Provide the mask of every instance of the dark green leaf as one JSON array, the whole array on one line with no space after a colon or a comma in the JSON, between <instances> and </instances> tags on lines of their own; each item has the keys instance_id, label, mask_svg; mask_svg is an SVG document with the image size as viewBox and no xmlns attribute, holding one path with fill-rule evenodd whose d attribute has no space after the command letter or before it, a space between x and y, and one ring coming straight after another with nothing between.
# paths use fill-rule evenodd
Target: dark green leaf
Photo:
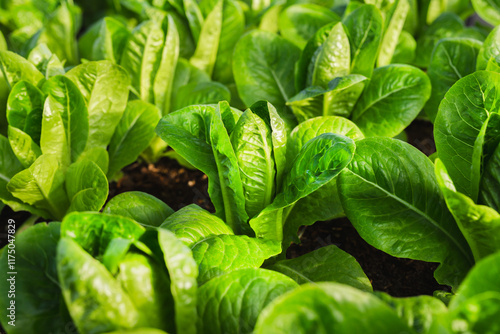
<instances>
[{"instance_id":1,"label":"dark green leaf","mask_svg":"<svg viewBox=\"0 0 500 334\"><path fill-rule=\"evenodd\" d=\"M276 169L273 153L272 131L266 121L248 109L243 113L231 134L231 143L238 161L239 170L245 198L245 210L249 217L253 217L256 215L272 202L276 189L275 179Z\"/></svg>"},{"instance_id":2,"label":"dark green leaf","mask_svg":"<svg viewBox=\"0 0 500 334\"><path fill-rule=\"evenodd\" d=\"M314 86L327 87L330 81L338 77L343 76L348 74L350 70L350 47L349 40L345 31L343 24L340 22L333 26L327 37L320 47L317 48L312 57L308 67L307 80L307 86Z\"/></svg>"},{"instance_id":3,"label":"dark green leaf","mask_svg":"<svg viewBox=\"0 0 500 334\"><path fill-rule=\"evenodd\" d=\"M438 159L436 162L436 168L435 170L438 182L443 193L448 207L455 219L457 224L468 243L476 262L488 255L500 250L500 214L487 206L477 205L468 197L460 193L456 192L455 188L442 162Z\"/></svg>"},{"instance_id":4,"label":"dark green leaf","mask_svg":"<svg viewBox=\"0 0 500 334\"><path fill-rule=\"evenodd\" d=\"M294 124L294 118L290 111L287 110L285 104L287 100L295 94L294 80L294 66L300 55L300 50L290 42L270 32L258 31L252 31L241 38L237 44L234 51L233 68L234 76L240 97L245 104L249 106L260 100L267 100L276 108L281 118L283 118L287 124Z\"/></svg>"},{"instance_id":5,"label":"dark green leaf","mask_svg":"<svg viewBox=\"0 0 500 334\"><path fill-rule=\"evenodd\" d=\"M225 222L237 233L248 230L247 221L248 217L245 211L245 200L237 160L228 135L223 122L221 114L233 114L227 102L221 102L218 106L208 105L191 106L165 116L159 123L156 130L158 135L165 141L179 154L191 164L206 174L209 180L208 192L215 207L217 216L224 218Z\"/></svg>"},{"instance_id":6,"label":"dark green leaf","mask_svg":"<svg viewBox=\"0 0 500 334\"><path fill-rule=\"evenodd\" d=\"M227 87L217 82L193 82L179 88L173 98L173 105L172 110L177 110L191 105L204 104L216 104L220 101L226 101L230 102L231 98L231 93Z\"/></svg>"},{"instance_id":7,"label":"dark green leaf","mask_svg":"<svg viewBox=\"0 0 500 334\"><path fill-rule=\"evenodd\" d=\"M8 49L7 43L5 39L4 35L1 31L0 33L0 51L7 51Z\"/></svg>"},{"instance_id":8,"label":"dark green leaf","mask_svg":"<svg viewBox=\"0 0 500 334\"><path fill-rule=\"evenodd\" d=\"M456 323L460 324L460 330L468 331L471 333L477 333L494 334L500 331L500 320L498 316L500 309L500 293L496 291L486 291L470 298L460 303L458 307L453 310L448 318L451 320L448 329L452 331L456 327Z\"/></svg>"},{"instance_id":9,"label":"dark green leaf","mask_svg":"<svg viewBox=\"0 0 500 334\"><path fill-rule=\"evenodd\" d=\"M62 167L56 156L43 154L30 167L14 175L7 185L7 189L13 196L30 205L49 214L43 214L44 217L59 220L63 218L70 204L67 197L64 187L64 183L65 179Z\"/></svg>"},{"instance_id":10,"label":"dark green leaf","mask_svg":"<svg viewBox=\"0 0 500 334\"><path fill-rule=\"evenodd\" d=\"M376 292L375 295L394 309L401 319L405 321L409 327L413 328L418 333L429 333L433 321L438 318L445 316L447 312L447 309L444 303L438 299L433 297L424 295L415 297L398 298L392 297L386 293Z\"/></svg>"},{"instance_id":11,"label":"dark green leaf","mask_svg":"<svg viewBox=\"0 0 500 334\"><path fill-rule=\"evenodd\" d=\"M500 118L497 101L500 93L500 73L478 71L459 80L450 88L441 104L435 121L434 136L439 157L448 171L458 191L476 201L478 197L480 181L483 165L493 153L500 141L500 135L498 131L500 123Z\"/></svg>"},{"instance_id":12,"label":"dark green leaf","mask_svg":"<svg viewBox=\"0 0 500 334\"><path fill-rule=\"evenodd\" d=\"M28 211L39 216L47 217L51 214L44 210L36 209L33 207L14 197L7 189L7 185L10 181L12 177L23 170L23 167L12 150L11 146L8 139L1 135L0 136L0 199L2 203L10 206L13 211Z\"/></svg>"},{"instance_id":13,"label":"dark green leaf","mask_svg":"<svg viewBox=\"0 0 500 334\"><path fill-rule=\"evenodd\" d=\"M261 101L252 105L250 108L254 113L266 121L271 130L272 145L273 151L273 155L276 168L276 189L280 189L283 179L286 166L287 133L286 125L282 118L279 115L273 105L266 101Z\"/></svg>"},{"instance_id":14,"label":"dark green leaf","mask_svg":"<svg viewBox=\"0 0 500 334\"><path fill-rule=\"evenodd\" d=\"M219 0L217 1L206 1L199 5L206 4L213 4L209 9L210 11L205 20L202 28L195 53L191 59L191 63L204 71L215 80L225 83L232 81L232 70L231 66L234 47L236 43L244 32L244 14L240 6L236 1L230 0Z\"/></svg>"},{"instance_id":15,"label":"dark green leaf","mask_svg":"<svg viewBox=\"0 0 500 334\"><path fill-rule=\"evenodd\" d=\"M142 327L140 328L128 330L122 330L110 332L105 333L107 334L169 334L159 329L145 328Z\"/></svg>"},{"instance_id":16,"label":"dark green leaf","mask_svg":"<svg viewBox=\"0 0 500 334\"><path fill-rule=\"evenodd\" d=\"M402 31L399 37L398 43L395 50L392 58L390 63L396 64L394 63L413 64L415 57L416 46L416 42L413 36L409 33L405 31Z\"/></svg>"},{"instance_id":17,"label":"dark green leaf","mask_svg":"<svg viewBox=\"0 0 500 334\"><path fill-rule=\"evenodd\" d=\"M145 231L143 227L130 219L123 217L108 214L94 213L70 213L64 219L61 228L61 233L62 237L66 237L74 239L86 252L95 257L102 256L105 252L112 240L118 238L129 240L133 242L138 240Z\"/></svg>"},{"instance_id":18,"label":"dark green leaf","mask_svg":"<svg viewBox=\"0 0 500 334\"><path fill-rule=\"evenodd\" d=\"M354 154L355 146L354 141L341 135L337 135L330 133L325 133L307 142L302 148L291 165L290 171L286 175L283 184L283 189L275 198L272 204L265 209L257 216L250 220L250 225L258 237L269 239L283 241L283 223L284 225L283 209L302 198L307 196L326 184L339 174L349 163Z\"/></svg>"},{"instance_id":19,"label":"dark green leaf","mask_svg":"<svg viewBox=\"0 0 500 334\"><path fill-rule=\"evenodd\" d=\"M41 126L45 96L41 91L28 81L19 81L11 90L7 104L7 118L9 125L21 130L31 137L31 138L36 144L40 144Z\"/></svg>"},{"instance_id":20,"label":"dark green leaf","mask_svg":"<svg viewBox=\"0 0 500 334\"><path fill-rule=\"evenodd\" d=\"M484 172L482 176L481 184L480 188L479 201L483 204L485 204L494 209L498 212L500 212L500 194L497 189L500 189L500 142L499 144L489 160L484 167Z\"/></svg>"},{"instance_id":21,"label":"dark green leaf","mask_svg":"<svg viewBox=\"0 0 500 334\"><path fill-rule=\"evenodd\" d=\"M183 86L188 84L195 83L210 82L210 77L206 73L196 67L192 65L185 59L179 58L176 66L174 79L173 82L173 92L177 92L177 90Z\"/></svg>"},{"instance_id":22,"label":"dark green leaf","mask_svg":"<svg viewBox=\"0 0 500 334\"><path fill-rule=\"evenodd\" d=\"M144 255L136 253L129 253L125 257L119 264L119 272L116 278L135 306L139 315L139 323L144 326L161 329L171 332L175 331L174 308L174 302L170 290L170 281L165 268L159 265L150 258Z\"/></svg>"},{"instance_id":23,"label":"dark green leaf","mask_svg":"<svg viewBox=\"0 0 500 334\"><path fill-rule=\"evenodd\" d=\"M334 22L326 25L318 30L312 38L308 42L300 54L300 56L296 63L295 68L295 86L297 91L304 90L308 85L307 80L308 76L309 66L316 52L327 39L331 33L332 29L338 22Z\"/></svg>"},{"instance_id":24,"label":"dark green leaf","mask_svg":"<svg viewBox=\"0 0 500 334\"><path fill-rule=\"evenodd\" d=\"M302 49L304 48L308 40L313 37L317 30L327 24L340 21L340 18L333 12L327 8L314 4L302 3L304 4L295 4L284 9L280 14L278 22L279 30L282 36Z\"/></svg>"},{"instance_id":25,"label":"dark green leaf","mask_svg":"<svg viewBox=\"0 0 500 334\"><path fill-rule=\"evenodd\" d=\"M172 11L168 12L172 17L174 21L177 28L177 31L179 35L179 41L183 41L179 43L179 57L183 57L189 59L193 54L195 50L196 44L194 40L189 26L185 19L176 13Z\"/></svg>"},{"instance_id":26,"label":"dark green leaf","mask_svg":"<svg viewBox=\"0 0 500 334\"><path fill-rule=\"evenodd\" d=\"M92 25L78 40L78 46L81 58L97 61L98 60L109 60L115 63L119 63L125 45L130 35L130 33L126 26L119 20L112 17L105 17Z\"/></svg>"},{"instance_id":27,"label":"dark green leaf","mask_svg":"<svg viewBox=\"0 0 500 334\"><path fill-rule=\"evenodd\" d=\"M108 196L108 181L105 175L99 166L90 160L83 160L70 165L66 172L66 178L65 182L66 186L66 190L70 203L67 213L75 211L99 211L105 203Z\"/></svg>"},{"instance_id":28,"label":"dark green leaf","mask_svg":"<svg viewBox=\"0 0 500 334\"><path fill-rule=\"evenodd\" d=\"M36 35L34 41L30 41L36 45L45 44L62 61L69 65L75 65L79 63L76 36L80 28L81 14L81 10L79 7L66 2L63 2L44 24L40 32Z\"/></svg>"},{"instance_id":29,"label":"dark green leaf","mask_svg":"<svg viewBox=\"0 0 500 334\"><path fill-rule=\"evenodd\" d=\"M483 44L480 50L477 60L477 70L482 70L486 68L488 62L492 57L495 58L500 55L500 27L497 27L491 31L488 35Z\"/></svg>"},{"instance_id":30,"label":"dark green leaf","mask_svg":"<svg viewBox=\"0 0 500 334\"><path fill-rule=\"evenodd\" d=\"M481 44L480 42L472 39L464 38L447 38L439 41L436 45L433 52L427 72L432 84L432 91L431 96L424 109L428 117L434 122L439 105L446 93L456 81L469 74L474 72L476 68L476 61Z\"/></svg>"},{"instance_id":31,"label":"dark green leaf","mask_svg":"<svg viewBox=\"0 0 500 334\"><path fill-rule=\"evenodd\" d=\"M449 306L450 310L458 308L464 301L487 292L493 292L500 293L500 252L496 252L495 254L491 255L477 263L464 280L457 292L455 296L451 301Z\"/></svg>"},{"instance_id":32,"label":"dark green leaf","mask_svg":"<svg viewBox=\"0 0 500 334\"><path fill-rule=\"evenodd\" d=\"M170 113L171 105L171 98L173 86L173 82L179 53L180 43L180 36L173 18L169 15L166 20L168 27L165 37L165 42L161 56L161 61L157 69L153 84L154 100L155 105L159 108L162 114Z\"/></svg>"},{"instance_id":33,"label":"dark green leaf","mask_svg":"<svg viewBox=\"0 0 500 334\"><path fill-rule=\"evenodd\" d=\"M408 32L412 35L414 35L417 33L417 29L419 29L419 10L420 2L417 0L409 0L410 9L407 15L403 29ZM464 0L452 0L450 1L449 2L451 8L451 3L454 1L459 2ZM453 12L459 12L457 11L449 10Z\"/></svg>"},{"instance_id":34,"label":"dark green leaf","mask_svg":"<svg viewBox=\"0 0 500 334\"><path fill-rule=\"evenodd\" d=\"M434 47L442 38L453 37L464 29L464 23L458 16L452 13L445 13L440 16L430 25L428 29L420 35L417 41L417 45L415 61L415 65L421 67L426 68L429 64Z\"/></svg>"},{"instance_id":35,"label":"dark green leaf","mask_svg":"<svg viewBox=\"0 0 500 334\"><path fill-rule=\"evenodd\" d=\"M163 113L167 113L169 109L170 94L178 55L179 39L175 25L170 17L168 19L168 29L166 35L159 23L152 21L146 21L137 26L132 32L131 36L128 40L121 59L121 64L129 73L133 87L132 91L145 102L155 104Z\"/></svg>"},{"instance_id":36,"label":"dark green leaf","mask_svg":"<svg viewBox=\"0 0 500 334\"><path fill-rule=\"evenodd\" d=\"M336 180L334 179L316 191L299 200L287 214L283 231L283 238L282 249L288 248L291 242L299 243L297 232L300 226L313 224L317 221L323 221L339 217L344 216L344 211L340 202L337 189ZM343 135L355 141L364 138L363 134L355 124L348 120L342 117L332 116L326 116L311 119L300 124L294 130L291 134L287 150L287 161L293 161L300 151L306 142L319 135L325 133L333 133Z\"/></svg>"},{"instance_id":37,"label":"dark green leaf","mask_svg":"<svg viewBox=\"0 0 500 334\"><path fill-rule=\"evenodd\" d=\"M340 116L349 117L367 81L366 77L355 74L335 78L329 82L326 89L318 86L310 86L290 99L287 103L291 108L297 119L301 123L308 119L319 116Z\"/></svg>"},{"instance_id":38,"label":"dark green leaf","mask_svg":"<svg viewBox=\"0 0 500 334\"><path fill-rule=\"evenodd\" d=\"M373 246L393 256L408 258L441 263L435 273L436 279L442 284L447 284L456 288L473 263L472 255L468 246L453 218L447 209L433 171L433 165L424 154L405 142L387 138L369 138L358 141L356 153L352 162L341 174L338 180L340 198L346 214L363 239Z\"/></svg>"},{"instance_id":39,"label":"dark green leaf","mask_svg":"<svg viewBox=\"0 0 500 334\"><path fill-rule=\"evenodd\" d=\"M372 76L371 80L363 92L353 111L352 119L367 137L372 136L377 136L394 137L403 131L418 115L429 98L431 91L430 80L424 72L412 66L406 65L397 65L393 64L375 69Z\"/></svg>"},{"instance_id":40,"label":"dark green leaf","mask_svg":"<svg viewBox=\"0 0 500 334\"><path fill-rule=\"evenodd\" d=\"M282 198L275 202L281 203L291 204L315 191L339 174L341 170L347 166L354 155L355 145L353 140L344 136L331 133L323 133L304 144L292 164L289 172L286 176L283 185Z\"/></svg>"}]
</instances>

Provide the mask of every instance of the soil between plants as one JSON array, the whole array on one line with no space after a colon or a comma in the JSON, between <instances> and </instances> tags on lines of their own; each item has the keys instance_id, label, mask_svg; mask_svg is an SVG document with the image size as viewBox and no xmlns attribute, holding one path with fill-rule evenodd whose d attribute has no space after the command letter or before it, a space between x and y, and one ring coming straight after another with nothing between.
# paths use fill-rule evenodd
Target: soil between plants
<instances>
[{"instance_id":1,"label":"soil between plants","mask_svg":"<svg viewBox=\"0 0 500 334\"><path fill-rule=\"evenodd\" d=\"M355 257L372 283L374 290L382 291L398 297L421 295L431 295L436 290L449 290L448 287L439 285L433 277L433 271L437 268L437 264L407 259L396 258L376 249L368 244L362 239L349 221L345 218L324 222L318 222L311 226L301 228L299 232L301 243L297 245L293 244L288 250L287 257L294 258L324 246L333 244ZM117 182L111 182L109 199L125 191L142 191L155 196L163 201L176 211L187 205L194 203L209 211L214 213L214 208L208 195L208 179L202 172L188 169L179 165L176 161L165 158L153 165L142 162L136 162L126 167L123 171L123 177ZM429 122L418 120L412 123L406 130L408 141L427 155L434 153L435 149L432 134L432 126ZM18 223L30 216L25 213L14 213L8 208L4 208L1 215L0 241L4 245L6 233L7 219L14 218Z\"/></svg>"}]
</instances>

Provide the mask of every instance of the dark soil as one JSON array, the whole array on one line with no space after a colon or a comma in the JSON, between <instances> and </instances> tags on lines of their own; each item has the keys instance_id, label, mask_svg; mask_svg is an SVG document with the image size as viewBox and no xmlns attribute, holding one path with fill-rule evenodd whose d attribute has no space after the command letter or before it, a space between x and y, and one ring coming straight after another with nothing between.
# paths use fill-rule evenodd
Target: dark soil
<instances>
[{"instance_id":1,"label":"dark soil","mask_svg":"<svg viewBox=\"0 0 500 334\"><path fill-rule=\"evenodd\" d=\"M298 245L293 245L288 249L287 257L293 258L325 246L333 244L355 257L358 262L371 282L374 290L386 292L393 296L402 297L420 295L431 295L436 290L445 290L449 291L448 287L439 285L433 277L433 271L437 268L438 264L407 259L395 258L369 245L359 235L347 218L323 222L318 222L311 226L303 227L299 232L302 243Z\"/></svg>"},{"instance_id":2,"label":"dark soil","mask_svg":"<svg viewBox=\"0 0 500 334\"><path fill-rule=\"evenodd\" d=\"M395 296L431 295L435 290L448 288L437 284L433 277L433 272L438 264L393 257L372 247L365 242L347 219L340 219L332 221L319 222L300 231L302 244L298 245L292 245L287 252L288 257L296 257L333 243L356 258L372 283L375 290L383 291ZM155 196L165 202L174 210L178 210L187 205L194 203L214 213L214 209L207 192L208 182L206 175L198 171L190 170L179 165L175 160L163 159L156 164L138 163L133 163L123 170L124 175L119 181L110 183L110 198L125 191L142 191ZM432 125L428 122L417 120L406 130L409 142L427 155L432 154L435 150L432 134ZM6 238L5 227L8 218L14 218L17 222L21 222L30 216L23 213L13 213L6 207L1 213L1 224L0 237L2 244Z\"/></svg>"},{"instance_id":3,"label":"dark soil","mask_svg":"<svg viewBox=\"0 0 500 334\"><path fill-rule=\"evenodd\" d=\"M414 146L428 156L436 152L433 134L433 126L430 122L422 120L417 119L408 126L405 131L407 135L408 142Z\"/></svg>"},{"instance_id":4,"label":"dark soil","mask_svg":"<svg viewBox=\"0 0 500 334\"><path fill-rule=\"evenodd\" d=\"M190 170L178 164L175 160L164 158L154 164L149 164L136 162L123 169L124 176L117 182L111 182L109 194L109 199L121 193L128 191L140 191L151 194L164 202L176 211L190 204L194 203L211 212L215 211L208 195L208 180L206 175L197 170Z\"/></svg>"}]
</instances>

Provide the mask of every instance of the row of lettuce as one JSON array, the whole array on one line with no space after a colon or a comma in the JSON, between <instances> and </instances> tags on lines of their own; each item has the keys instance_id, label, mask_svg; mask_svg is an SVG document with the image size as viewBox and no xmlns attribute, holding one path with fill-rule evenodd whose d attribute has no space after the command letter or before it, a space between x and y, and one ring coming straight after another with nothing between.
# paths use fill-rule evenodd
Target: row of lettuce
<instances>
[{"instance_id":1,"label":"row of lettuce","mask_svg":"<svg viewBox=\"0 0 500 334\"><path fill-rule=\"evenodd\" d=\"M261 101L242 113L227 104L191 106L163 117L156 131L189 163L205 172L209 179L209 193L217 211L213 215L193 204L176 212L153 196L138 192L125 193L112 198L101 213L70 213L59 222L37 224L16 236L15 247L3 248L0 264L8 268L10 255L17 254L15 284L7 271L2 272L0 283L3 292L15 291L16 318L25 320L9 325L9 313L0 318L8 333L66 332L72 329L82 333L278 333L289 332L308 333L361 330L371 333L495 333L499 327L497 316L500 306L499 276L500 262L499 242L500 215L497 211L499 144L490 152L494 132L488 131L498 115L487 102L494 101L496 72L481 71L461 79L448 93L450 109L443 102L436 121L436 138L439 158L434 163L417 149L400 140L387 138L365 138L353 122L339 116L323 116L302 123L288 136L283 136L284 122L271 104ZM373 291L370 282L354 258L332 245L291 260L285 259L286 248L297 239L297 228L327 217L340 216L345 212L363 238L377 248L396 256L441 263L434 275L438 282L452 287L452 293L437 291L434 297L395 298ZM442 146L438 132L445 133L446 127L438 127L442 118L453 118L462 127L471 126L473 117L468 112L472 103L482 108L483 117L476 117L474 146L482 155L462 149L455 143L452 150ZM469 168L448 173L445 164L461 168L455 161L457 152L471 161ZM476 163L483 172L479 179L464 180L456 175L480 173L472 168ZM445 142L461 141L465 148L470 146L455 134L445 138ZM1 306L9 309L11 302L5 297ZM468 189L479 189L474 201ZM468 87L469 96L463 94L463 84Z\"/></svg>"},{"instance_id":2,"label":"row of lettuce","mask_svg":"<svg viewBox=\"0 0 500 334\"><path fill-rule=\"evenodd\" d=\"M458 287L455 294L436 292L436 297L426 296L395 298L381 292L372 292L370 282L352 257L335 246L327 246L292 260L281 260L271 263L264 261L280 252L280 242L235 234L223 221L193 204L174 213L162 202L141 193L129 193L111 201L103 213L73 213L66 216L62 223L37 224L19 235L16 240L17 262L15 283L5 271L0 274L2 294L15 289L15 304L10 303L8 298L2 298L0 304L4 311L1 320L8 333L126 333L135 334L188 333L348 333L361 330L367 333L497 333L499 328L498 315L500 300L499 282L500 252L478 262ZM130 209L130 200L148 207L149 211ZM7 265L7 250L3 250L0 264ZM159 228L150 227L161 222Z\"/></svg>"},{"instance_id":3,"label":"row of lettuce","mask_svg":"<svg viewBox=\"0 0 500 334\"><path fill-rule=\"evenodd\" d=\"M366 137L404 137L404 129L418 116L435 120L439 104L447 90L459 79L478 70L497 71L500 51L499 30L481 26L467 27L457 14L445 11L434 3L417 5L406 0L388 5L352 2L345 4L268 4L265 10L254 4L246 8L245 15L233 15L234 8L245 7L243 3L229 1L191 3L187 1L182 3L135 1L114 2L100 7L110 15L94 23L88 22L85 32L76 38L81 22L81 8L66 1L43 6L38 1L5 2L3 29L11 48L24 56L8 51L0 51L0 143L5 161L0 182L0 199L14 210L25 210L48 219L60 220L71 211L100 210L107 197L107 181L118 178L123 167L141 158L153 163L164 155L179 158L153 130L161 117L188 106L228 101L232 107L242 110L261 100L271 102L284 123L285 130L289 134L297 124L322 116L339 116L352 120ZM43 183L36 176L47 172L46 182L51 191L24 191L31 185ZM450 9L465 17L471 13L467 4L449 4ZM413 33L417 41L403 42L404 36L413 39ZM186 52L186 44L195 46ZM90 10L89 18L98 14ZM28 21L20 19L25 16L33 18Z\"/></svg>"},{"instance_id":4,"label":"row of lettuce","mask_svg":"<svg viewBox=\"0 0 500 334\"><path fill-rule=\"evenodd\" d=\"M338 2L284 3L220 1L109 1L104 4L33 0L1 2L0 69L0 199L6 206L54 222L34 225L16 236L15 245L1 251L0 266L7 269L11 256L16 255L15 298L1 298L0 307L5 310L15 301L15 327L9 312L0 314L1 325L10 333L356 333L495 333L499 331L500 293L500 105L500 30L463 24L474 11L494 26L500 21L490 3L451 1ZM346 215L365 241L394 256L439 263L434 276L439 283L450 286L453 292L401 299L376 292L354 258L332 245L287 261L286 252L301 226ZM133 192L117 195L106 204L109 180L118 179L122 168L140 158L152 162L167 154L208 175L210 197L216 211L213 215L192 204L175 213L167 204L145 193ZM419 115L433 122L437 153L429 158L403 140L402 132ZM6 297L13 286L8 271L0 271L0 289Z\"/></svg>"}]
</instances>

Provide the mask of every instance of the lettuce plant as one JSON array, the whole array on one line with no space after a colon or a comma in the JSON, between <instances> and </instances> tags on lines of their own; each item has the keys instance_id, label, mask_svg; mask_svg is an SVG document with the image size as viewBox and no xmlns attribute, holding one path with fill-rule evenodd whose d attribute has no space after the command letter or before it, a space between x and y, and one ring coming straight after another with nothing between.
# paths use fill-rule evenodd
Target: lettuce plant
<instances>
[{"instance_id":1,"label":"lettuce plant","mask_svg":"<svg viewBox=\"0 0 500 334\"><path fill-rule=\"evenodd\" d=\"M359 139L362 135L355 125L344 119L332 119L323 129L339 130L336 135L327 130L319 134L314 131L315 124L311 123L304 127L306 133L301 133L292 140L288 140L285 123L272 105L266 102L257 103L243 113L230 108L226 102L221 102L216 106L210 105L191 106L165 116L158 125L157 132L178 154L195 167L206 173L209 179L209 194L219 216L236 232L281 241L295 235L299 226L292 224L287 228L287 219L293 207L331 181L351 160L355 147L354 140L346 136ZM295 221L309 222L308 212L297 210L291 218ZM325 213L327 215L341 214L341 212Z\"/></svg>"},{"instance_id":2,"label":"lettuce plant","mask_svg":"<svg viewBox=\"0 0 500 334\"><path fill-rule=\"evenodd\" d=\"M231 100L231 94L228 88L219 82L211 81L211 70L200 65L194 66L194 60L188 61L182 57L182 46L185 41L181 28L174 15L160 11L153 17L142 22L131 31L121 22L110 17L105 17L87 30L79 41L82 57L92 60L102 60L106 59L123 66L130 76L132 97L155 105L163 115L193 104L208 103L216 103L221 100ZM154 162L164 155L172 155L165 152L167 144L156 137L142 156L148 161ZM207 43L201 43L199 48L208 47ZM197 51L202 57L204 51Z\"/></svg>"},{"instance_id":3,"label":"lettuce plant","mask_svg":"<svg viewBox=\"0 0 500 334\"><path fill-rule=\"evenodd\" d=\"M68 211L97 211L103 206L108 194L108 178L113 178L122 167L136 160L138 155L148 146L154 135L153 129L160 117L159 112L154 106L140 101L127 102L129 91L127 74L122 68L107 61L91 62L77 66L64 75L57 75L45 78L30 62L19 56L9 52L2 52L0 56L4 76L8 79L10 91L7 102L8 138L0 137L2 148L2 169L1 200L15 210L25 210L48 219L61 220ZM49 70L45 73L54 73Z\"/></svg>"},{"instance_id":4,"label":"lettuce plant","mask_svg":"<svg viewBox=\"0 0 500 334\"><path fill-rule=\"evenodd\" d=\"M16 284L16 312L18 319L15 326L9 325L9 317L4 314L0 319L7 333L36 333L40 330L59 333L75 327L81 333L279 333L284 332L315 333L319 330L349 333L354 329L374 333L458 333L465 328L476 333L494 333L499 324L495 315L498 311L498 272L500 257L498 252L479 261L459 286L455 295L443 295L394 298L382 293L372 294L370 283L353 258L331 245L293 260L279 261L260 269L265 259L280 251L278 241L237 235L219 218L194 205L186 207L174 213L164 204L149 195L135 192L122 194L106 207L107 214L93 213L73 213L65 217L62 223L38 224L24 231L16 241L20 256L16 266L18 273ZM8 292L8 274L1 272L0 291ZM2 251L0 263L7 265L7 251ZM134 216L149 226L140 224L127 217ZM0 306L7 307L8 299L2 299ZM108 214L121 211L125 216ZM34 270L43 275L30 275Z\"/></svg>"},{"instance_id":5,"label":"lettuce plant","mask_svg":"<svg viewBox=\"0 0 500 334\"><path fill-rule=\"evenodd\" d=\"M385 13L390 18L388 27L384 28L382 13L378 8L372 5L362 5L350 12L346 12L342 21L338 19L322 27L313 34L304 45L301 52L292 42L270 32L255 31L241 38L236 47L233 68L239 93L244 102L249 105L263 97L275 104L282 116L293 126L294 122L289 107L298 122L319 116L337 116L350 117L367 136L395 136L404 130L419 113L430 96L431 88L428 76L419 69L409 65L391 64L392 54L408 8L402 5L406 1L399 1L392 7L395 12ZM265 59L261 59L260 54L266 54Z\"/></svg>"},{"instance_id":6,"label":"lettuce plant","mask_svg":"<svg viewBox=\"0 0 500 334\"><path fill-rule=\"evenodd\" d=\"M435 273L438 282L450 285L456 289L474 263L499 250L498 175L498 155L500 140L498 133L498 108L495 103L498 92L497 82L500 74L489 71L478 71L457 81L446 94L440 105L434 128L438 159L434 165L428 158L409 145L396 140L371 138L358 141L356 153L351 163L341 174L337 183L342 204L346 214L365 240L376 247L392 255L442 263Z\"/></svg>"}]
</instances>

